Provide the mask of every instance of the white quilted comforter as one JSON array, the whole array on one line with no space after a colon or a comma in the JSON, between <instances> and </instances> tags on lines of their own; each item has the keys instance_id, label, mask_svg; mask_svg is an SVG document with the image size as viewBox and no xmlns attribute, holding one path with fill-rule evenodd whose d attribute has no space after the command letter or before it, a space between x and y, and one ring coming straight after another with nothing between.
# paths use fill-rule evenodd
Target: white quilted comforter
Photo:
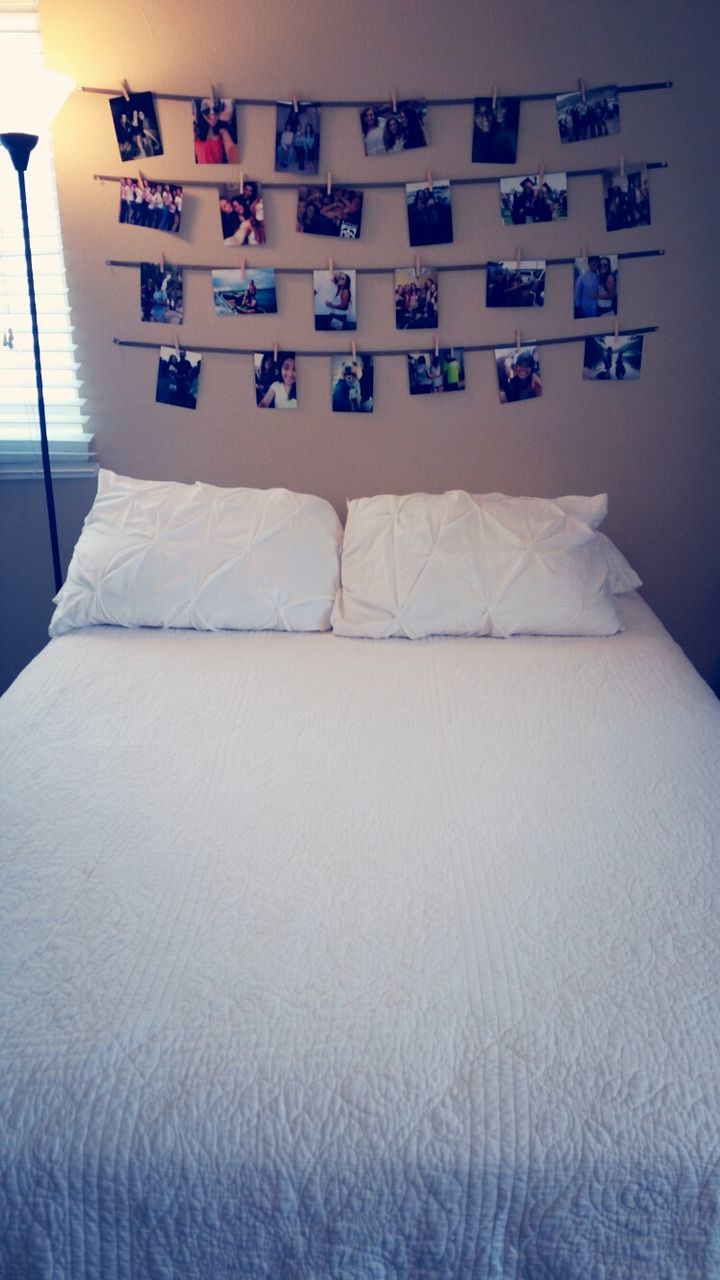
<instances>
[{"instance_id":1,"label":"white quilted comforter","mask_svg":"<svg viewBox=\"0 0 720 1280\"><path fill-rule=\"evenodd\" d=\"M622 602L627 631L609 639L367 641L308 635L89 630L54 639L0 703L3 760L0 1081L0 1276L5 1280L323 1280L467 1280L710 1280L720 1274L720 1094L718 892L720 708L641 599Z\"/></svg>"}]
</instances>

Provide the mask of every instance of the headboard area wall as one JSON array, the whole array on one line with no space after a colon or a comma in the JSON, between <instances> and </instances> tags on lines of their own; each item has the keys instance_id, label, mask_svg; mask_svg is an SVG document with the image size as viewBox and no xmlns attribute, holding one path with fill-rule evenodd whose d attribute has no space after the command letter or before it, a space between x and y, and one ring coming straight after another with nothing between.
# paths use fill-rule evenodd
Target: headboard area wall
<instances>
[{"instance_id":1,"label":"headboard area wall","mask_svg":"<svg viewBox=\"0 0 720 1280\"><path fill-rule=\"evenodd\" d=\"M47 59L87 86L181 95L221 94L238 98L238 165L195 165L190 101L156 100L164 154L122 163L106 95L75 93L56 124L55 141L62 224L84 387L100 464L134 476L266 487L278 485L327 496L343 514L345 499L367 493L454 489L542 494L609 492L608 528L645 581L647 599L708 679L716 678L720 646L706 619L719 611L717 398L711 395L715 318L708 283L717 259L708 196L718 160L709 99L717 64L708 34L715 24L706 0L683 11L681 42L673 0L608 1L581 11L566 0L537 5L521 0L398 1L220 0L208 8L185 0L45 0L41 10ZM542 397L501 405L493 351L465 351L465 390L455 395L409 395L406 359L376 355L372 413L332 413L330 358L297 355L297 410L288 414L256 408L252 355L204 354L196 410L155 402L159 350L117 346L113 340L179 344L195 352L217 347L269 350L383 352L433 349L436 335L396 329L393 268L425 267L659 250L664 254L623 258L619 329L658 328L645 336L640 378L583 380L583 342L541 346ZM586 88L673 81L670 89L620 94L621 132L563 144L552 100L522 101L516 165L482 164L471 160L473 105L429 106L426 148L366 157L357 108L323 107L318 184L353 189L354 184L451 180L453 242L411 247L403 186L365 188L361 237L351 240L296 232L297 188L307 177L275 173L276 117L272 106L243 105L243 99L369 102L502 95L531 95L574 90L581 78ZM543 308L487 308L485 270L440 272L439 347L514 346L518 328L521 342L604 331L599 321L573 318L573 263L547 265ZM652 223L607 232L601 176L570 176L566 219L506 226L501 219L498 183L460 185L460 179L635 166L665 161L649 173ZM119 222L120 183L94 177L137 176L139 165L145 178L186 184L178 234ZM222 243L216 186L241 174L265 184L265 245L230 248ZM243 264L276 269L277 314L215 314L210 269ZM156 261L208 268L184 272L184 323L163 327L141 320L139 268L105 265L112 261ZM349 334L314 329L312 271L329 267L356 269L357 330Z\"/></svg>"}]
</instances>

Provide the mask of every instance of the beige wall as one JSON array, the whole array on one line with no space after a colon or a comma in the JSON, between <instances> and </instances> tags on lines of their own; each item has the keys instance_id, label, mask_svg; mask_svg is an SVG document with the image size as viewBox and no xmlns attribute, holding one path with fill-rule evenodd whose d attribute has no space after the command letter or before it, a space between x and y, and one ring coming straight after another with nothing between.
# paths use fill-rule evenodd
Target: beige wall
<instances>
[{"instance_id":1,"label":"beige wall","mask_svg":"<svg viewBox=\"0 0 720 1280\"><path fill-rule=\"evenodd\" d=\"M667 256L623 263L621 327L658 324L660 332L646 338L642 378L624 386L582 383L582 345L547 347L541 352L545 397L531 404L500 406L490 353L467 355L467 392L455 397L409 399L404 360L378 360L375 413L359 420L330 413L328 360L306 360L299 368L300 408L292 417L255 410L250 357L206 357L197 413L154 404L157 353L118 349L112 337L156 340L157 330L139 321L137 272L105 267L106 258L168 258L211 266L232 255L219 243L214 192L188 189L180 238L117 224L118 185L93 181L93 174L123 172L105 97L76 94L59 118L55 135L63 228L83 378L101 463L132 475L263 486L280 485L324 494L341 507L345 497L372 492L454 487L522 493L609 492L611 532L644 577L650 603L708 678L720 660L717 625L719 576L717 403L707 391L715 370L717 229L707 194L719 185L716 133L717 11L711 0L684 6L665 0L579 5L572 0L452 0L442 5L426 0L220 0L208 7L182 0L44 0L41 9L48 60L85 84L184 93L207 93L212 83L237 96L384 99L393 87L399 96L465 96L489 92L493 83L520 94L615 82L674 81L673 90L621 96L622 135L561 147L551 103L523 103L517 170L595 167L605 163L667 160L670 168L651 173L653 226L606 235L599 177L570 179L568 222L509 231L500 223L495 186L457 188L453 196L456 243L422 251L423 260L440 264L512 256L519 239L524 256L574 256L583 245L615 251L664 248ZM321 268L331 253L338 264L403 266L412 263L402 191L367 192L362 239L353 245L295 234L293 191L268 193L268 246L246 252L250 263ZM478 175L487 171L470 163L470 107L432 110L430 150L384 159L364 158L355 111L325 111L321 161L338 182ZM209 276L187 274L184 344L312 348L344 345L312 330L311 277L279 277L279 316L225 320L213 316ZM517 316L525 336L560 336L587 327L572 319L570 266L548 268L546 307L530 322L525 313L485 311L483 272L441 276L441 342L451 344L512 340ZM358 349L409 346L394 328L391 277L360 277ZM165 155L144 165L146 175L190 181L197 172L192 160L188 103L159 103ZM273 111L246 107L239 114L242 167L249 176L273 181Z\"/></svg>"}]
</instances>

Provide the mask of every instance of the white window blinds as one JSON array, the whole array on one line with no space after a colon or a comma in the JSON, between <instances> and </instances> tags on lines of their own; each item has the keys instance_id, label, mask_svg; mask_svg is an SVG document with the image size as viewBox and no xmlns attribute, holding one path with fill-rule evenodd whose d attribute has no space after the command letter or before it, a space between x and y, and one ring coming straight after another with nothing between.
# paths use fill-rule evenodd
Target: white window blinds
<instances>
[{"instance_id":1,"label":"white window blinds","mask_svg":"<svg viewBox=\"0 0 720 1280\"><path fill-rule=\"evenodd\" d=\"M43 383L50 454L54 475L87 474L92 437L87 431L67 294L52 154L49 139L41 138L31 155L26 175L27 198L38 316ZM9 154L0 147L0 407L0 472L15 477L42 475L36 384L18 182ZM14 65L18 58L42 57L37 1L0 0L0 67Z\"/></svg>"}]
</instances>

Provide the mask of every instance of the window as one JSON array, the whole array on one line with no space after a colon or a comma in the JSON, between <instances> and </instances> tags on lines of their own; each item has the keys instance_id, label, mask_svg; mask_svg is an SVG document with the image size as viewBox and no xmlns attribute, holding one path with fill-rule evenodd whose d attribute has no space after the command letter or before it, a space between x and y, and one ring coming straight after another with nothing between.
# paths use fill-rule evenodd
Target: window
<instances>
[{"instance_id":1,"label":"window","mask_svg":"<svg viewBox=\"0 0 720 1280\"><path fill-rule=\"evenodd\" d=\"M25 176L40 338L42 373L50 454L54 476L86 475L93 470L90 451L93 437L86 431L68 300L50 140L41 138L31 156ZM13 478L33 477L42 475L34 360L18 182L9 154L0 147L0 373L0 473ZM0 62L11 66L17 58L43 58L37 0L0 0Z\"/></svg>"}]
</instances>

